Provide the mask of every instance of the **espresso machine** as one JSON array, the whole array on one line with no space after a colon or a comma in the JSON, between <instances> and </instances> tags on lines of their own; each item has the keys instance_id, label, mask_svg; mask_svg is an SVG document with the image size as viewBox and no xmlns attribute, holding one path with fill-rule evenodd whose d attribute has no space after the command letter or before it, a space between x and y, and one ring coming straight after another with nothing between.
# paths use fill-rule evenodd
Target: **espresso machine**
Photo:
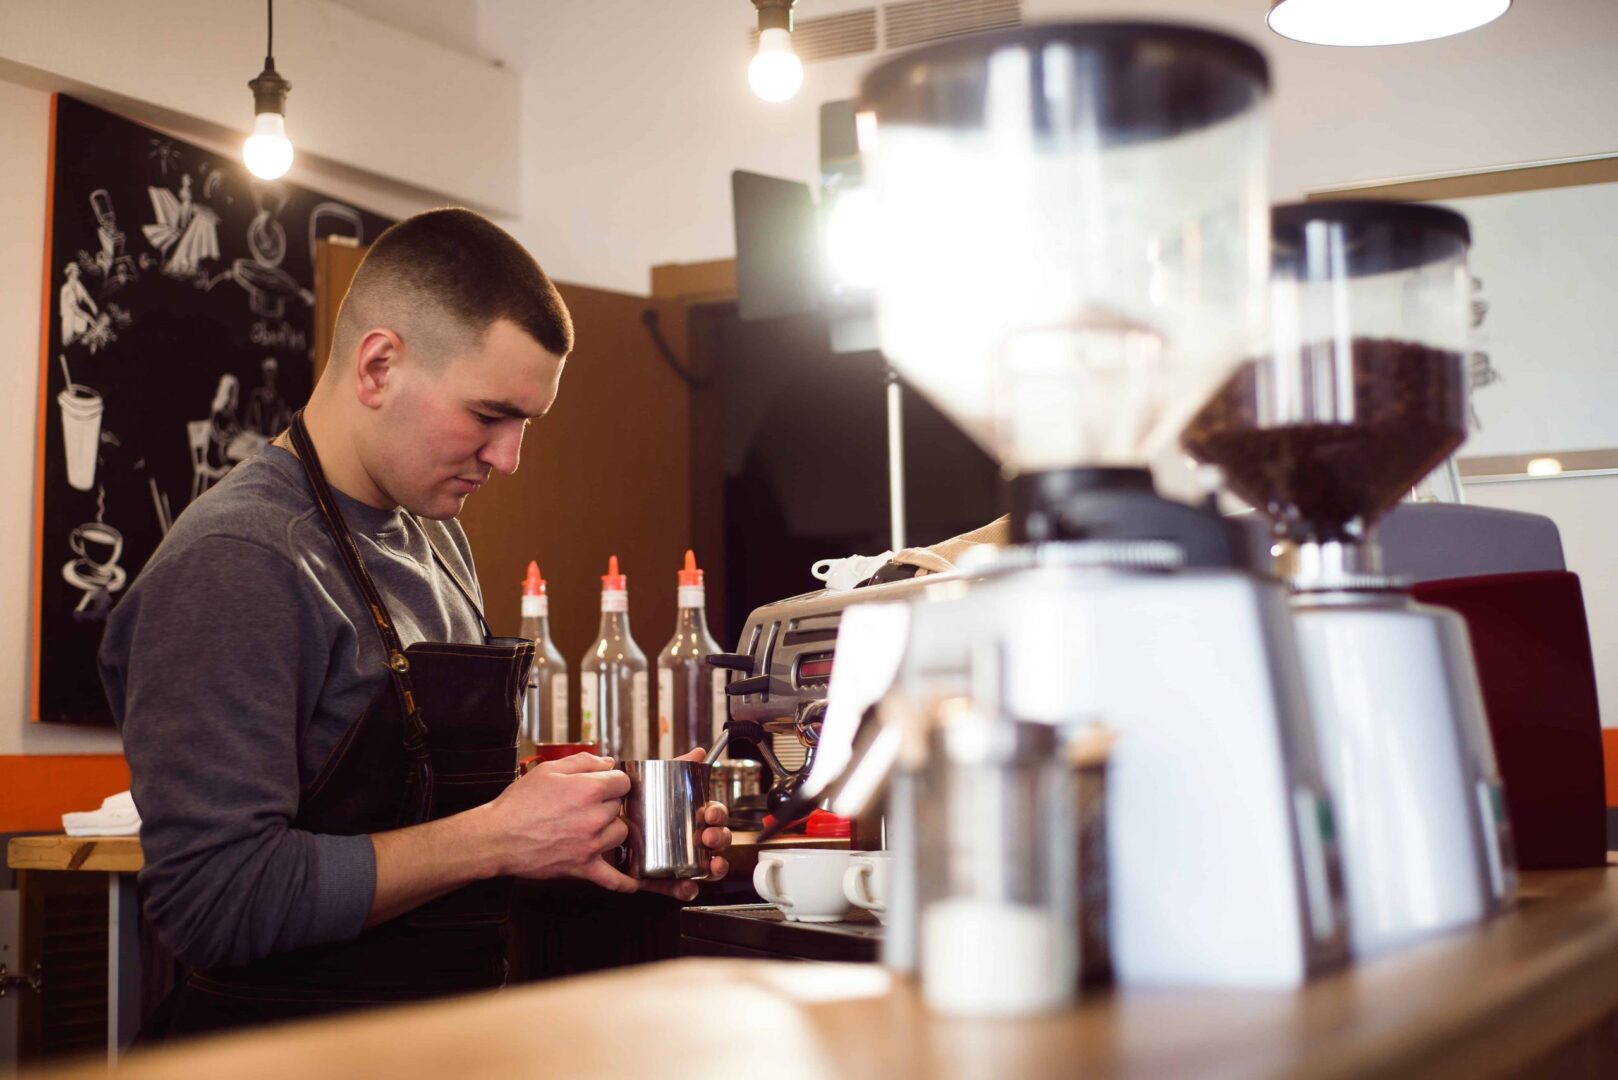
<instances>
[{"instance_id":1,"label":"espresso machine","mask_svg":"<svg viewBox=\"0 0 1618 1080\"><path fill-rule=\"evenodd\" d=\"M1257 49L1219 33L1169 24L1085 23L1037 26L939 43L885 62L864 79L859 100L861 147L875 202L876 298L881 348L899 374L997 458L1007 479L1014 544L976 557L953 581L923 581L893 623L902 639L888 687L873 710L840 702L840 683L874 651L839 648L820 753L802 794L851 815L884 792L895 883L883 956L893 968L919 970L929 1002L948 1008L958 997L934 986L928 942L982 944L986 993L994 989L1000 945L1065 966L1078 961L1057 914L1087 887L1065 888L1017 837L1067 796L1044 764L1060 766L1076 733L1104 726L1116 737L1107 766L1105 837L1112 968L1121 983L1288 987L1346 957L1346 925L1333 822L1284 585L1257 561L1247 532L1214 510L1160 497L1146 465L1264 338L1268 272L1267 65ZM863 604L845 613L842 630L867 622L881 609ZM946 962L958 991L961 965Z\"/></svg>"},{"instance_id":2,"label":"espresso machine","mask_svg":"<svg viewBox=\"0 0 1618 1080\"><path fill-rule=\"evenodd\" d=\"M841 623L849 606L865 603L901 603L952 574L848 589L824 589L766 604L752 610L742 630L736 652L710 655L707 663L732 672L726 685L728 716L726 724L730 753L755 756L769 768L773 782L763 797L732 809L733 822L744 828L764 828L766 814L771 820L769 836L799 821L816 808L817 799L809 797L804 786L816 764L827 707ZM847 754L834 749L833 765L843 761Z\"/></svg>"},{"instance_id":3,"label":"espresso machine","mask_svg":"<svg viewBox=\"0 0 1618 1080\"><path fill-rule=\"evenodd\" d=\"M1466 437L1468 413L1466 357L1470 325L1469 229L1461 215L1438 207L1387 202L1322 202L1276 207L1272 216L1271 348L1243 366L1185 429L1181 444L1199 460L1219 467L1229 488L1268 517L1293 566L1293 616L1338 816L1354 952L1371 955L1436 932L1471 924L1511 903L1517 880L1511 833L1466 625L1453 611L1412 601L1406 584L1384 574L1374 527L1414 483L1444 461Z\"/></svg>"}]
</instances>

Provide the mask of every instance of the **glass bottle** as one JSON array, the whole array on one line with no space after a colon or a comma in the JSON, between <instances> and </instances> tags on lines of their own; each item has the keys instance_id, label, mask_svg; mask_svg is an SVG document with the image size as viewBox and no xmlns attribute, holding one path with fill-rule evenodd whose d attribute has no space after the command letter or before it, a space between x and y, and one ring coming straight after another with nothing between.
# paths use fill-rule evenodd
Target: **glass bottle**
<instances>
[{"instance_id":1,"label":"glass bottle","mask_svg":"<svg viewBox=\"0 0 1618 1080\"><path fill-rule=\"evenodd\" d=\"M630 636L628 608L627 576L620 573L616 555L609 558L608 573L602 577L601 622L598 637L580 664L581 741L598 743L601 754L621 761L646 759L650 753L649 680L647 658Z\"/></svg>"},{"instance_id":2,"label":"glass bottle","mask_svg":"<svg viewBox=\"0 0 1618 1080\"><path fill-rule=\"evenodd\" d=\"M519 740L522 757L533 755L537 743L568 743L568 677L565 661L550 636L546 584L535 561L528 564L522 599L520 636L535 642L535 656L526 678Z\"/></svg>"},{"instance_id":3,"label":"glass bottle","mask_svg":"<svg viewBox=\"0 0 1618 1080\"><path fill-rule=\"evenodd\" d=\"M725 670L705 663L704 657L721 651L706 625L704 579L691 550L686 550L684 569L678 572L678 613L675 634L659 655L657 663L658 708L658 757L666 759L685 753L698 746L711 746L728 714L725 704Z\"/></svg>"}]
</instances>

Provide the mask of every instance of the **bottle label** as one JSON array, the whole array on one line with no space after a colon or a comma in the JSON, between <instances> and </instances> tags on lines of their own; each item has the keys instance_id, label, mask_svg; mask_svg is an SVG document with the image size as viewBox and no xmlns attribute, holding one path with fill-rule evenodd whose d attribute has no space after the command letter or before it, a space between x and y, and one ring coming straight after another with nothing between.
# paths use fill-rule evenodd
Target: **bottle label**
<instances>
[{"instance_id":1,"label":"bottle label","mask_svg":"<svg viewBox=\"0 0 1618 1080\"><path fill-rule=\"evenodd\" d=\"M631 701L631 721L625 742L627 747L634 748L630 759L643 760L649 756L649 677L646 671L634 672L632 678Z\"/></svg>"},{"instance_id":2,"label":"bottle label","mask_svg":"<svg viewBox=\"0 0 1618 1080\"><path fill-rule=\"evenodd\" d=\"M662 667L658 668L658 759L671 759L674 755L673 736L674 688L674 673L672 669Z\"/></svg>"},{"instance_id":3,"label":"bottle label","mask_svg":"<svg viewBox=\"0 0 1618 1080\"><path fill-rule=\"evenodd\" d=\"M564 743L568 741L568 675L559 672L553 675L551 681L551 704L549 741Z\"/></svg>"},{"instance_id":4,"label":"bottle label","mask_svg":"<svg viewBox=\"0 0 1618 1080\"><path fill-rule=\"evenodd\" d=\"M728 697L726 693L727 677L728 673L726 669L715 667L712 672L712 706L710 746L717 739L729 717L728 704Z\"/></svg>"},{"instance_id":5,"label":"bottle label","mask_svg":"<svg viewBox=\"0 0 1618 1080\"><path fill-rule=\"evenodd\" d=\"M609 590L601 593L601 611L606 612L628 612L628 596L627 591Z\"/></svg>"},{"instance_id":6,"label":"bottle label","mask_svg":"<svg viewBox=\"0 0 1618 1080\"><path fill-rule=\"evenodd\" d=\"M705 608L705 588L701 586L681 586L677 588L678 607L683 609L690 608Z\"/></svg>"},{"instance_id":7,"label":"bottle label","mask_svg":"<svg viewBox=\"0 0 1618 1080\"><path fill-rule=\"evenodd\" d=\"M598 680L588 671L581 678L580 694L581 708L581 741L587 743L599 743L598 723Z\"/></svg>"},{"instance_id":8,"label":"bottle label","mask_svg":"<svg viewBox=\"0 0 1618 1080\"><path fill-rule=\"evenodd\" d=\"M524 595L521 602L521 617L525 619L529 618L548 617L548 596L532 596Z\"/></svg>"}]
</instances>

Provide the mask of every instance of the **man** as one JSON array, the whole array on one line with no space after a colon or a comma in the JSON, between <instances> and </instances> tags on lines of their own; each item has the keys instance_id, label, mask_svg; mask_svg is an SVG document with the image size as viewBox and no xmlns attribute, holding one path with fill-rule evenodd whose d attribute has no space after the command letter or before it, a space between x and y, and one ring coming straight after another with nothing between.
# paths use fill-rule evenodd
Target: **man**
<instances>
[{"instance_id":1,"label":"man","mask_svg":"<svg viewBox=\"0 0 1618 1080\"><path fill-rule=\"evenodd\" d=\"M516 472L524 429L551 408L574 332L557 290L522 247L492 223L464 209L441 209L403 221L380 236L365 257L339 312L330 361L307 407L269 448L242 464L183 513L109 621L101 655L102 676L126 745L147 860L141 879L149 923L193 972L175 996L169 1033L182 1034L496 985L503 979L508 878L582 878L615 892L650 889L690 900L694 883L635 882L602 859L626 836L616 810L629 782L611 760L584 754L542 767L513 782L517 695L532 643L488 637L467 539L454 517L493 471ZM704 841L720 852L730 845L723 807L707 807Z\"/></svg>"}]
</instances>

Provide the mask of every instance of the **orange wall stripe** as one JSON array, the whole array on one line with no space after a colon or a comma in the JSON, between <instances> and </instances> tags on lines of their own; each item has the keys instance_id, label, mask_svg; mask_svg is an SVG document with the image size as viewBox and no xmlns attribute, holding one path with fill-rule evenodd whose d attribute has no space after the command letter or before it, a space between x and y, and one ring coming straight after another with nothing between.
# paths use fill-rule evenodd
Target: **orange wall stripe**
<instances>
[{"instance_id":1,"label":"orange wall stripe","mask_svg":"<svg viewBox=\"0 0 1618 1080\"><path fill-rule=\"evenodd\" d=\"M98 808L105 797L130 788L130 773L125 757L117 754L98 755L0 755L0 829L0 833L23 831L62 831L61 815L65 812Z\"/></svg>"},{"instance_id":2,"label":"orange wall stripe","mask_svg":"<svg viewBox=\"0 0 1618 1080\"><path fill-rule=\"evenodd\" d=\"M40 721L41 629L43 545L43 497L48 386L50 373L50 329L54 195L55 142L57 127L58 94L52 93L50 99L43 268L42 307L40 331L41 368L38 396L34 514L35 535L33 576L31 721ZM6 811L0 807L0 817Z\"/></svg>"},{"instance_id":3,"label":"orange wall stripe","mask_svg":"<svg viewBox=\"0 0 1618 1080\"><path fill-rule=\"evenodd\" d=\"M1605 772L1605 785L1606 803L1609 808L1618 808L1618 728L1602 728L1603 757Z\"/></svg>"}]
</instances>

